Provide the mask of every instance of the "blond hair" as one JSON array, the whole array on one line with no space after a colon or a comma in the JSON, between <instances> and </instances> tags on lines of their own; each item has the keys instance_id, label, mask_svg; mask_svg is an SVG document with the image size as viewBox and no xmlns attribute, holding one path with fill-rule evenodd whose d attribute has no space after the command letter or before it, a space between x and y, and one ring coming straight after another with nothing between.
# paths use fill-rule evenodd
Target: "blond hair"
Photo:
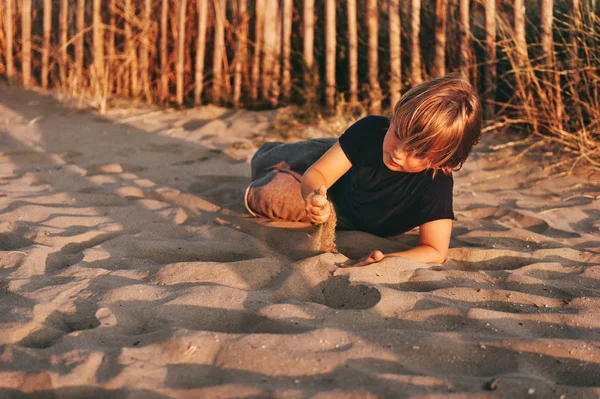
<instances>
[{"instance_id":1,"label":"blond hair","mask_svg":"<svg viewBox=\"0 0 600 399\"><path fill-rule=\"evenodd\" d=\"M456 72L451 74L416 85L404 94L395 106L391 120L391 125L399 139L405 141L405 147L411 155L429 160L434 171L441 170L445 173L450 173L454 170L459 170L466 160L472 148L481 139L481 104L473 87Z\"/></svg>"}]
</instances>

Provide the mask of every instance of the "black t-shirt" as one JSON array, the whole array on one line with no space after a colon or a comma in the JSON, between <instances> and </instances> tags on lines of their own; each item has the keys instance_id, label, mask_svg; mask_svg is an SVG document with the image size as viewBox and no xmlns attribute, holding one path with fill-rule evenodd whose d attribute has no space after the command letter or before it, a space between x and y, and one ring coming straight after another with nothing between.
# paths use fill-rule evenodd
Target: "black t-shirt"
<instances>
[{"instance_id":1,"label":"black t-shirt","mask_svg":"<svg viewBox=\"0 0 600 399\"><path fill-rule=\"evenodd\" d=\"M390 171L383 162L383 140L390 123L387 118L379 116L369 116L358 121L345 131L339 139L340 146L352 164L352 168L332 186L329 193L338 213L351 222L357 229L381 236L386 236L403 233L427 222L440 219L454 219L452 204L453 178L439 171L433 179L432 169L416 173Z\"/></svg>"}]
</instances>

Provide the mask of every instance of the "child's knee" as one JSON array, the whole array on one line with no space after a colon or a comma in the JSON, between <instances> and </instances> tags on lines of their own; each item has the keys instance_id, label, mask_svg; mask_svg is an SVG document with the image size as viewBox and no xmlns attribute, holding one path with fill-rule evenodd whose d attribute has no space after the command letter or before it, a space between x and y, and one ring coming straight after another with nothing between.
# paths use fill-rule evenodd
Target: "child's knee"
<instances>
[{"instance_id":1,"label":"child's knee","mask_svg":"<svg viewBox=\"0 0 600 399\"><path fill-rule=\"evenodd\" d=\"M251 214L266 217L272 219L280 219L297 222L308 222L305 210L305 204L301 194L300 184L301 176L293 171L283 171L275 170L269 172L262 177L253 181L246 191L245 198L245 203L248 210Z\"/></svg>"}]
</instances>

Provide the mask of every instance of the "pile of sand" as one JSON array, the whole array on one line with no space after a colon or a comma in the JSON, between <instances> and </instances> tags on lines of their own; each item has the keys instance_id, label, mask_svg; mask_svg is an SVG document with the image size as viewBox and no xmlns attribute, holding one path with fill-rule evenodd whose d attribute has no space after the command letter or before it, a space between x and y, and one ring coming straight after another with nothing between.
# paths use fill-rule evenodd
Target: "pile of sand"
<instances>
[{"instance_id":1,"label":"pile of sand","mask_svg":"<svg viewBox=\"0 0 600 399\"><path fill-rule=\"evenodd\" d=\"M386 239L359 232L340 232L337 237L338 254L314 252L310 226L257 220L244 213L242 195L249 180L248 156L254 151L253 140L266 132L275 112L232 111L215 108L170 112L114 112L109 118L63 107L50 97L3 87L0 107L0 398L104 397L119 398L233 397L354 398L423 396L576 398L600 396L600 189L596 176L555 176L527 158L515 158L511 147L493 151L487 139L455 178L455 221L449 261L431 266L396 257L365 268L341 268L337 265L379 249L386 253L416 244L416 232Z\"/></svg>"}]
</instances>

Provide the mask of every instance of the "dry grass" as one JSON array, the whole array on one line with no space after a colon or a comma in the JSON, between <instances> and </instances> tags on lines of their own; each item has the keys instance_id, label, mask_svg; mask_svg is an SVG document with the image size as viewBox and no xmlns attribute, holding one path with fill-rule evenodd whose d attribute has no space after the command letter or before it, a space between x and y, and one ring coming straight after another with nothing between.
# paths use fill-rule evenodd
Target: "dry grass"
<instances>
[{"instance_id":1,"label":"dry grass","mask_svg":"<svg viewBox=\"0 0 600 399\"><path fill-rule=\"evenodd\" d=\"M505 24L498 25L501 36L499 47L511 67L501 77L502 83L509 87L512 97L507 101L496 104L499 108L498 118L486 128L492 130L507 127L524 130L561 146L564 153L568 153L574 165L586 163L595 168L600 168L600 30L600 18L592 12L586 13L584 8L584 22L578 30L574 30L574 25L568 23L568 16L560 15L556 20L556 36L561 40L555 43L555 53L552 60L530 57L519 64L516 54L516 44L510 28ZM535 46L529 50L529 54L537 54Z\"/></svg>"}]
</instances>

